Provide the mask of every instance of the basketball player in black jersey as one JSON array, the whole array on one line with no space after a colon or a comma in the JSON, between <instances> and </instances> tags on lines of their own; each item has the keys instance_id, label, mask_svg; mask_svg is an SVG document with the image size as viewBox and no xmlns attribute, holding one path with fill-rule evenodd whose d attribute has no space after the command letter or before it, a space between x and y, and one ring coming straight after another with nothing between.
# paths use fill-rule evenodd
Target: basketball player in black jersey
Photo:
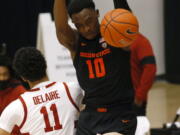
<instances>
[{"instance_id":1,"label":"basketball player in black jersey","mask_svg":"<svg viewBox=\"0 0 180 135\"><path fill-rule=\"evenodd\" d=\"M67 1L65 0L55 0L54 7L54 13L56 29L58 39L61 44L68 48L71 54L79 83L82 88L85 92L85 96L83 102L86 106L84 110L81 112L78 124L77 135L93 135L110 133L111 135L116 134L130 135L134 135L136 127L136 118L132 110L132 106L134 99L134 92L133 87L131 82L130 67L130 53L121 49L110 46L104 41L100 34L99 28L100 26L98 20L99 14L95 7L93 0L72 0L66 7ZM68 13L77 29L77 30L72 29L68 24ZM122 0L124 4L125 0Z\"/></svg>"}]
</instances>

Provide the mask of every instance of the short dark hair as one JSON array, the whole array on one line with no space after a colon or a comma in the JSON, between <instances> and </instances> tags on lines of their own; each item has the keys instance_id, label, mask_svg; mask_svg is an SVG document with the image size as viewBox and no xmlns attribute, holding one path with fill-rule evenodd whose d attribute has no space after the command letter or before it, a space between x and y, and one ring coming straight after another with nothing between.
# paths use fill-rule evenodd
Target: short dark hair
<instances>
[{"instance_id":1,"label":"short dark hair","mask_svg":"<svg viewBox=\"0 0 180 135\"><path fill-rule=\"evenodd\" d=\"M44 57L41 53L40 51L33 47L25 47L21 48L16 52L15 57L13 62L13 66L16 72L22 77L32 82L39 80L46 76L46 71L47 67L46 62Z\"/></svg>"},{"instance_id":2,"label":"short dark hair","mask_svg":"<svg viewBox=\"0 0 180 135\"><path fill-rule=\"evenodd\" d=\"M77 13L78 13L82 10L86 8L90 8L95 9L95 5L93 1L94 0L70 0L68 4L67 3L68 7L67 5L68 11L68 13L71 18L72 14Z\"/></svg>"}]
</instances>

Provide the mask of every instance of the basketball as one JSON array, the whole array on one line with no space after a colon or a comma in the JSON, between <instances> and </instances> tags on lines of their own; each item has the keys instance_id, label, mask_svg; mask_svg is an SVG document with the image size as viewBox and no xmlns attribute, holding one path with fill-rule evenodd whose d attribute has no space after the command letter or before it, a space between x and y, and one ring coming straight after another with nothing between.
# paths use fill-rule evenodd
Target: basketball
<instances>
[{"instance_id":1,"label":"basketball","mask_svg":"<svg viewBox=\"0 0 180 135\"><path fill-rule=\"evenodd\" d=\"M139 26L137 18L129 11L124 9L115 9L106 13L100 25L100 28L101 34L105 41L110 45L116 47L126 47L132 44L133 42L137 37L138 32L139 30Z\"/></svg>"}]
</instances>

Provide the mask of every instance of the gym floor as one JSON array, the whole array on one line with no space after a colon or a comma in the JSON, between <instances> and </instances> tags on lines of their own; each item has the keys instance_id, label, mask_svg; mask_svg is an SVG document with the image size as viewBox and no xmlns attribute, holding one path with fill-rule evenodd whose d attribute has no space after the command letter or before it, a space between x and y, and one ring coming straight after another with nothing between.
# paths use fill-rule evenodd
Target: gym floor
<instances>
[{"instance_id":1,"label":"gym floor","mask_svg":"<svg viewBox=\"0 0 180 135\"><path fill-rule=\"evenodd\" d=\"M153 128L162 127L163 123L172 122L175 117L177 111L180 106L180 83L179 85L175 84L173 84L163 81L156 81L153 86L149 92L148 97L147 116L149 119L151 124L151 128Z\"/></svg>"}]
</instances>

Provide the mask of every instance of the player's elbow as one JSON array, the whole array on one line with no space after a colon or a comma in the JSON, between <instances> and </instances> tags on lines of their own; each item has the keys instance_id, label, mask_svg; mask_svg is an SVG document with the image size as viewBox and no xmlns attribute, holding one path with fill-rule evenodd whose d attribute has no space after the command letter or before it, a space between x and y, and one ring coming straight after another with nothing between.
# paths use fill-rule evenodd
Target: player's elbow
<instances>
[{"instance_id":1,"label":"player's elbow","mask_svg":"<svg viewBox=\"0 0 180 135\"><path fill-rule=\"evenodd\" d=\"M67 48L71 51L74 51L75 49L75 40L76 42L75 36L67 33L63 31L56 31L57 37L58 40L60 44Z\"/></svg>"},{"instance_id":2,"label":"player's elbow","mask_svg":"<svg viewBox=\"0 0 180 135\"><path fill-rule=\"evenodd\" d=\"M56 33L58 34L62 34L68 31L70 26L69 25L67 22L62 22L60 23L59 21L59 23L55 21Z\"/></svg>"},{"instance_id":3,"label":"player's elbow","mask_svg":"<svg viewBox=\"0 0 180 135\"><path fill-rule=\"evenodd\" d=\"M66 27L56 26L56 34L58 39L61 44L63 44L64 40L64 36L65 38L67 34L68 36L68 28Z\"/></svg>"},{"instance_id":4,"label":"player's elbow","mask_svg":"<svg viewBox=\"0 0 180 135\"><path fill-rule=\"evenodd\" d=\"M57 36L61 35L61 34L65 33L65 32L67 28L62 26L63 25L56 25L56 32Z\"/></svg>"}]
</instances>

